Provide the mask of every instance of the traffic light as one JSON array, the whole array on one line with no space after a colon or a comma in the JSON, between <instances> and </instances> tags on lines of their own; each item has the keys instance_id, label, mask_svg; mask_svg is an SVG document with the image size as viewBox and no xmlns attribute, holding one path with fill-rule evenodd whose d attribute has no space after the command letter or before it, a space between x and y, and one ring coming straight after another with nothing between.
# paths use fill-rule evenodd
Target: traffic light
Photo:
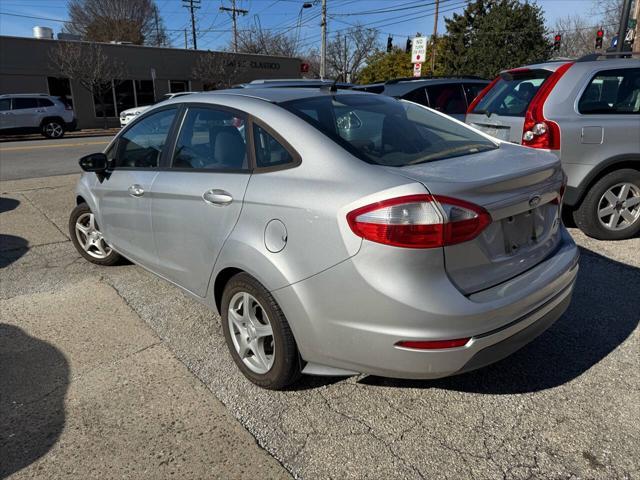
<instances>
[{"instance_id":1,"label":"traffic light","mask_svg":"<svg viewBox=\"0 0 640 480\"><path fill-rule=\"evenodd\" d=\"M392 52L393 48L393 40L391 36L388 36L387 43L387 53L388 53Z\"/></svg>"},{"instance_id":2,"label":"traffic light","mask_svg":"<svg viewBox=\"0 0 640 480\"><path fill-rule=\"evenodd\" d=\"M406 46L405 51L407 53L411 53L412 47L412 40L408 37L406 42Z\"/></svg>"},{"instance_id":3,"label":"traffic light","mask_svg":"<svg viewBox=\"0 0 640 480\"><path fill-rule=\"evenodd\" d=\"M554 40L553 49L557 51L560 49L561 41L562 37L560 34L556 34L554 38Z\"/></svg>"},{"instance_id":4,"label":"traffic light","mask_svg":"<svg viewBox=\"0 0 640 480\"><path fill-rule=\"evenodd\" d=\"M603 47L603 43L604 31L601 29L599 29L596 34L595 49L602 49Z\"/></svg>"}]
</instances>

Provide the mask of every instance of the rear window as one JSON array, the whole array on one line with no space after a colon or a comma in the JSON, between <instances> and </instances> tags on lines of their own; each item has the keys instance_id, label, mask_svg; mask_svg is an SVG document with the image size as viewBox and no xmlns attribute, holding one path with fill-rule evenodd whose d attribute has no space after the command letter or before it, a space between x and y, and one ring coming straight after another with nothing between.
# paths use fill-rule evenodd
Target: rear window
<instances>
[{"instance_id":1,"label":"rear window","mask_svg":"<svg viewBox=\"0 0 640 480\"><path fill-rule=\"evenodd\" d=\"M300 99L282 103L282 106L319 130L361 160L373 164L398 167L460 156L498 148L495 144L467 127L413 103L396 100L385 96L344 94Z\"/></svg>"},{"instance_id":2,"label":"rear window","mask_svg":"<svg viewBox=\"0 0 640 480\"><path fill-rule=\"evenodd\" d=\"M489 115L494 114L505 116L524 117L530 102L546 79L550 76L552 72L547 70L522 70L509 72L501 75L500 78L481 100L480 100L471 113L478 114L485 114Z\"/></svg>"}]
</instances>

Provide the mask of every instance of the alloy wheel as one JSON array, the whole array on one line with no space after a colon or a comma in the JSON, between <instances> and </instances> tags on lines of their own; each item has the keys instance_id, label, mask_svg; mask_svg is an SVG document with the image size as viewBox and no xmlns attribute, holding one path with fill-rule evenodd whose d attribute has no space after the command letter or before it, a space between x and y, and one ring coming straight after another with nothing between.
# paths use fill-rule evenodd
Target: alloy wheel
<instances>
[{"instance_id":1,"label":"alloy wheel","mask_svg":"<svg viewBox=\"0 0 640 480\"><path fill-rule=\"evenodd\" d=\"M45 125L44 130L46 135L52 138L58 138L62 136L64 132L63 127L59 124L55 122L50 122Z\"/></svg>"},{"instance_id":2,"label":"alloy wheel","mask_svg":"<svg viewBox=\"0 0 640 480\"><path fill-rule=\"evenodd\" d=\"M602 196L598 204L598 218L602 226L613 231L619 231L628 228L640 220L640 188L634 184L626 182L622 182L610 187Z\"/></svg>"},{"instance_id":3,"label":"alloy wheel","mask_svg":"<svg viewBox=\"0 0 640 480\"><path fill-rule=\"evenodd\" d=\"M254 296L246 292L239 292L234 295L229 303L228 314L229 329L235 350L245 365L253 372L259 374L266 374L273 366L275 355L275 345L272 327L266 312Z\"/></svg>"},{"instance_id":4,"label":"alloy wheel","mask_svg":"<svg viewBox=\"0 0 640 480\"><path fill-rule=\"evenodd\" d=\"M98 259L105 259L112 251L104 239L102 234L99 230L95 221L95 217L93 213L84 213L78 217L75 226L75 231L77 240L84 251L91 256Z\"/></svg>"}]
</instances>

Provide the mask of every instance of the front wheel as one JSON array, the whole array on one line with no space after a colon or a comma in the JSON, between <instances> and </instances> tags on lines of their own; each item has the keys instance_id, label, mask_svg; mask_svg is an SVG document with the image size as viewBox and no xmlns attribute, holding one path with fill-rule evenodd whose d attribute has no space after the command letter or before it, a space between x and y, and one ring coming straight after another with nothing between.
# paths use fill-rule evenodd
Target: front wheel
<instances>
[{"instance_id":1,"label":"front wheel","mask_svg":"<svg viewBox=\"0 0 640 480\"><path fill-rule=\"evenodd\" d=\"M41 127L42 133L45 137L54 139L63 137L65 132L64 127L59 121L55 120L46 120Z\"/></svg>"},{"instance_id":2,"label":"front wheel","mask_svg":"<svg viewBox=\"0 0 640 480\"><path fill-rule=\"evenodd\" d=\"M80 255L90 262L98 265L109 266L116 264L121 260L121 256L117 253L106 243L97 223L94 214L86 203L82 203L75 207L70 216L69 223L69 233L73 244Z\"/></svg>"},{"instance_id":3,"label":"front wheel","mask_svg":"<svg viewBox=\"0 0 640 480\"><path fill-rule=\"evenodd\" d=\"M243 374L252 382L264 388L277 390L282 389L295 382L300 376L300 362L296 343L286 318L273 297L257 280L244 272L233 277L227 284L223 292L221 312L222 326L226 342L234 361Z\"/></svg>"},{"instance_id":4,"label":"front wheel","mask_svg":"<svg viewBox=\"0 0 640 480\"><path fill-rule=\"evenodd\" d=\"M620 240L630 238L640 232L640 171L633 169L619 169L604 176L591 187L580 205L573 213L576 225L587 235L594 238L604 240Z\"/></svg>"}]
</instances>

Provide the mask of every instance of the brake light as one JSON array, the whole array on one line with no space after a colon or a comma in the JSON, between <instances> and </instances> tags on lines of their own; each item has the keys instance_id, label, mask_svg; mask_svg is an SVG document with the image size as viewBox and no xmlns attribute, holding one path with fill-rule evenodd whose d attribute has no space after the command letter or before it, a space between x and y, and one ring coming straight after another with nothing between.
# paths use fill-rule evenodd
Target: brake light
<instances>
[{"instance_id":1,"label":"brake light","mask_svg":"<svg viewBox=\"0 0 640 480\"><path fill-rule=\"evenodd\" d=\"M467 110L467 114L471 114L477 105L482 99L494 86L500 79L502 77L498 76L493 80L482 90L478 94L469 106Z\"/></svg>"},{"instance_id":2,"label":"brake light","mask_svg":"<svg viewBox=\"0 0 640 480\"><path fill-rule=\"evenodd\" d=\"M364 239L378 243L405 248L434 248L457 244L473 239L492 222L488 212L481 207L465 201L444 196L421 194L394 198L365 206L348 213L347 220L353 232Z\"/></svg>"},{"instance_id":3,"label":"brake light","mask_svg":"<svg viewBox=\"0 0 640 480\"><path fill-rule=\"evenodd\" d=\"M463 338L459 339L446 340L424 341L416 341L414 340L400 341L395 344L396 347L418 350L427 350L444 349L461 347L467 344L470 338Z\"/></svg>"},{"instance_id":4,"label":"brake light","mask_svg":"<svg viewBox=\"0 0 640 480\"><path fill-rule=\"evenodd\" d=\"M554 150L560 150L560 129L557 123L546 119L543 114L544 104L552 90L565 73L573 65L573 61L562 65L544 81L530 102L525 115L525 119L523 128L522 145L528 146L534 148L540 148Z\"/></svg>"}]
</instances>

